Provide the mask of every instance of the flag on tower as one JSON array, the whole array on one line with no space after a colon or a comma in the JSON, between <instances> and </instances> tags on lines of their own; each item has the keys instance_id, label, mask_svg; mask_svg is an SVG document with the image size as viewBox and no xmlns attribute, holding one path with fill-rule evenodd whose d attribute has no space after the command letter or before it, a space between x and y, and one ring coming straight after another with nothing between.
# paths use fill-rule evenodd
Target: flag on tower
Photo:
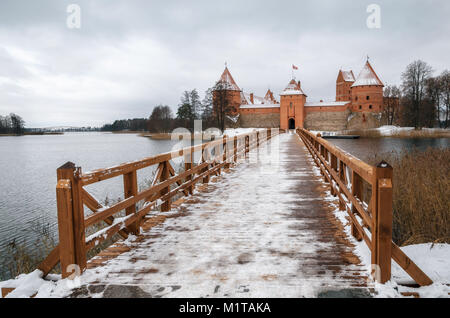
<instances>
[{"instance_id":1,"label":"flag on tower","mask_svg":"<svg viewBox=\"0 0 450 318\"><path fill-rule=\"evenodd\" d=\"M292 67L294 70L298 70L298 67L293 64Z\"/></svg>"}]
</instances>

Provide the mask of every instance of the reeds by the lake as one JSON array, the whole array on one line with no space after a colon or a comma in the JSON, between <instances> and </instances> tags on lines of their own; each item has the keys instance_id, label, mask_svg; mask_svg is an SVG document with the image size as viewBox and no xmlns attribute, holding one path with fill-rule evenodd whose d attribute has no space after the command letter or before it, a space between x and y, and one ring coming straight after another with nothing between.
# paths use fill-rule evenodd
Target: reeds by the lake
<instances>
[{"instance_id":1,"label":"reeds by the lake","mask_svg":"<svg viewBox=\"0 0 450 318\"><path fill-rule=\"evenodd\" d=\"M406 245L433 242L438 243L450 243L450 148L429 148L424 151L415 149L411 151L404 150L400 153L379 154L370 159L370 163L375 164L383 159L390 163L394 168L393 199L393 240L400 245Z\"/></svg>"}]
</instances>

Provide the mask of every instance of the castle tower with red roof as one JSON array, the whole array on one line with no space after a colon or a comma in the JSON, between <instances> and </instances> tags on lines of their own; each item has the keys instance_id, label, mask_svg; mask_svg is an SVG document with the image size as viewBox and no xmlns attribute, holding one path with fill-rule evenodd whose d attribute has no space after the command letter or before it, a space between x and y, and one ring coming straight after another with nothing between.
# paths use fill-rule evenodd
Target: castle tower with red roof
<instances>
[{"instance_id":1,"label":"castle tower with red roof","mask_svg":"<svg viewBox=\"0 0 450 318\"><path fill-rule=\"evenodd\" d=\"M376 73L371 65L368 60L365 65L359 74L356 80L351 87L351 94L352 108L351 106L353 112L382 112L383 108L383 89L384 85Z\"/></svg>"},{"instance_id":2,"label":"castle tower with red roof","mask_svg":"<svg viewBox=\"0 0 450 318\"><path fill-rule=\"evenodd\" d=\"M355 81L355 77L352 71L353 70L347 71L340 70L336 81L336 101L351 101L351 87Z\"/></svg>"},{"instance_id":3,"label":"castle tower with red roof","mask_svg":"<svg viewBox=\"0 0 450 318\"><path fill-rule=\"evenodd\" d=\"M229 115L235 115L239 113L239 109L242 102L241 94L241 90L236 83L227 67L226 66L220 78L217 82L215 86L215 90L213 92L213 105L219 104L221 103L216 103L217 99L225 97L229 100L228 104L232 109ZM219 93L218 91L226 91L226 93L224 94Z\"/></svg>"},{"instance_id":4,"label":"castle tower with red roof","mask_svg":"<svg viewBox=\"0 0 450 318\"><path fill-rule=\"evenodd\" d=\"M284 90L280 95L280 129L289 129L302 128L304 127L305 111L306 95L302 90L300 81L296 82L293 78Z\"/></svg>"}]
</instances>

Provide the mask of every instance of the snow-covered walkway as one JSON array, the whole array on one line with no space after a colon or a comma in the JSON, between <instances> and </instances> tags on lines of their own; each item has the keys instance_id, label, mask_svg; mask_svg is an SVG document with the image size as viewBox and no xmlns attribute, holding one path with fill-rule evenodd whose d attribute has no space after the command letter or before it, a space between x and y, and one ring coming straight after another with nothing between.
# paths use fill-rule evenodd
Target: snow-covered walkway
<instances>
[{"instance_id":1,"label":"snow-covered walkway","mask_svg":"<svg viewBox=\"0 0 450 318\"><path fill-rule=\"evenodd\" d=\"M102 266L89 268L81 277L82 287L72 291L72 296L82 296L203 297L268 297L367 296L366 274L358 259L352 252L352 245L347 241L326 201L321 196L321 181L313 174L312 163L305 147L295 134L283 134L273 139L270 143L252 151L246 161L234 167L211 182L171 212L171 217L144 232L143 236L135 240L126 242L130 250L111 259ZM103 255L103 259L109 255L106 251Z\"/></svg>"}]
</instances>

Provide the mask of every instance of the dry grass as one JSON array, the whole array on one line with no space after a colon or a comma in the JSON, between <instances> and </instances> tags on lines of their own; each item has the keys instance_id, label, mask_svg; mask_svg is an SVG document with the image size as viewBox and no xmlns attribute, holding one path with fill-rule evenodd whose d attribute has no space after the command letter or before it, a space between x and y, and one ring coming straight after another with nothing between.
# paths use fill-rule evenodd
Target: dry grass
<instances>
[{"instance_id":1,"label":"dry grass","mask_svg":"<svg viewBox=\"0 0 450 318\"><path fill-rule=\"evenodd\" d=\"M370 163L374 164L385 158L394 168L394 187L393 191L394 201L393 240L400 245L405 245L432 242L441 242L450 243L450 148L429 148L424 151L415 150L398 153L379 154L370 159Z\"/></svg>"},{"instance_id":2,"label":"dry grass","mask_svg":"<svg viewBox=\"0 0 450 318\"><path fill-rule=\"evenodd\" d=\"M382 137L405 138L450 138L450 129L429 129L413 130L415 129L407 130L400 130L394 131L388 136L383 136L379 130L375 129L368 129L364 130L347 130L339 132L338 134L347 135L358 135L365 138L378 138Z\"/></svg>"}]
</instances>

